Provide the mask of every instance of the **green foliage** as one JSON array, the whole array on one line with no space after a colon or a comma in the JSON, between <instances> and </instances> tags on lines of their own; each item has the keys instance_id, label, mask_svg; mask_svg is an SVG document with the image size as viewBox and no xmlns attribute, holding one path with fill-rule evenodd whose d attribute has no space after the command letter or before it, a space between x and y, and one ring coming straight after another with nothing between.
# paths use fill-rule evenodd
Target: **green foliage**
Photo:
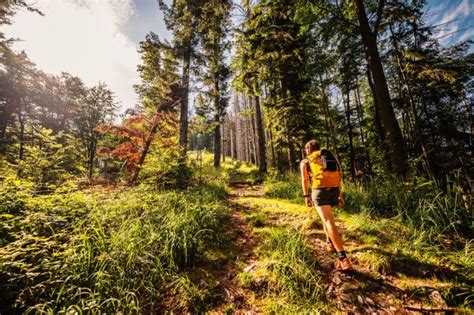
<instances>
[{"instance_id":1,"label":"green foliage","mask_svg":"<svg viewBox=\"0 0 474 315\"><path fill-rule=\"evenodd\" d=\"M31 193L34 184L30 182L18 179L14 176L10 176L2 179L0 189L0 212L9 214L16 215L23 211L25 207L26 200Z\"/></svg>"},{"instance_id":2,"label":"green foliage","mask_svg":"<svg viewBox=\"0 0 474 315\"><path fill-rule=\"evenodd\" d=\"M157 309L169 294L170 284L183 304L176 305L176 309L192 309L197 300L193 296L207 295L204 291L199 294L193 291L196 284L183 285L188 281L180 277L184 271L201 259L202 255L221 240L220 235L228 216L227 211L221 202L226 190L220 186L203 187L199 190L162 193L144 186L133 189L111 192L59 192L46 196L30 197L18 203L24 210L16 216L17 220L16 229L7 230L10 241L1 248L0 280L7 285L1 287L1 312L22 311L39 311L56 312L74 308L78 310L92 312L149 312Z\"/></svg>"},{"instance_id":3,"label":"green foliage","mask_svg":"<svg viewBox=\"0 0 474 315\"><path fill-rule=\"evenodd\" d=\"M192 172L191 168L186 165L180 165L179 160L179 152L175 149L160 149L156 149L151 151L142 167L140 174L140 182L152 186L160 188L185 188L189 182Z\"/></svg>"},{"instance_id":4,"label":"green foliage","mask_svg":"<svg viewBox=\"0 0 474 315\"><path fill-rule=\"evenodd\" d=\"M54 135L51 129L38 128L35 138L39 145L29 145L25 147L24 159L20 161L16 167L17 171L20 176L36 183L38 189L47 189L65 179L73 174L79 174L81 170L84 171L84 167L81 166L82 159L80 153L77 149L78 143L71 137L60 132Z\"/></svg>"}]
</instances>

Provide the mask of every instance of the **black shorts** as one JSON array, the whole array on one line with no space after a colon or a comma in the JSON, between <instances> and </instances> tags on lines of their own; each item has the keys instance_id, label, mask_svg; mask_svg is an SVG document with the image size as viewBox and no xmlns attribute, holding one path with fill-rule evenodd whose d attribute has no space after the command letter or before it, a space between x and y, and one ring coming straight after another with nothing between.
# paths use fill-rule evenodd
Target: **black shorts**
<instances>
[{"instance_id":1,"label":"black shorts","mask_svg":"<svg viewBox=\"0 0 474 315\"><path fill-rule=\"evenodd\" d=\"M326 205L335 206L338 204L339 192L339 188L337 187L333 187L335 188L314 188L313 187L311 196L313 201L314 205L318 206L322 206Z\"/></svg>"}]
</instances>

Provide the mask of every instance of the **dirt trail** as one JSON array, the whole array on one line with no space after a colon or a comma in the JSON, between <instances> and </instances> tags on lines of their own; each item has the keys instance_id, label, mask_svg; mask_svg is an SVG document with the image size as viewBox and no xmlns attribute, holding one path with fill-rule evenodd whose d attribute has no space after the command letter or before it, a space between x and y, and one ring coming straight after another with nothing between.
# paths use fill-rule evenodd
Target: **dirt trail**
<instances>
[{"instance_id":1,"label":"dirt trail","mask_svg":"<svg viewBox=\"0 0 474 315\"><path fill-rule=\"evenodd\" d=\"M333 265L336 256L325 249L325 237L317 220L312 226L306 227L303 232L307 239L322 278L328 296L337 311L346 314L421 314L425 313L434 314L428 308L424 308L422 312L405 307L406 304L412 304L404 291L392 284L391 278L372 273L361 266L353 259L354 270L349 272L339 272L334 270ZM239 272L251 270L258 262L258 258L254 252L254 248L258 245L258 238L252 233L252 229L246 221L244 212L254 212L259 210L238 202L239 198L246 197L263 198L263 186L250 186L244 182L234 183L229 200L231 208L231 225L234 235L234 242L237 252L235 261L224 266L218 280L226 294L224 300L211 310L210 314L222 314L229 305L233 314L250 314L263 313L256 305L253 293L239 284L238 276ZM303 222L309 214L279 213L279 217L270 218L272 225L285 225L292 224L296 221ZM346 250L357 244L347 241ZM339 221L337 223L340 230L344 231L343 223Z\"/></svg>"},{"instance_id":2,"label":"dirt trail","mask_svg":"<svg viewBox=\"0 0 474 315\"><path fill-rule=\"evenodd\" d=\"M228 200L231 210L231 227L233 234L235 250L239 253L234 261L223 267L218 280L225 293L225 298L220 304L208 312L210 314L220 314L224 313L225 308L231 305L233 314L251 314L262 313L251 299L252 295L247 288L242 287L239 283L238 274L241 270L250 267L254 264L256 257L254 250L256 241L252 233L251 227L247 223L242 212L246 209L237 203L238 198L251 195L256 196L263 196L263 187L259 186L250 187L248 182L243 181L232 183L232 189Z\"/></svg>"}]
</instances>

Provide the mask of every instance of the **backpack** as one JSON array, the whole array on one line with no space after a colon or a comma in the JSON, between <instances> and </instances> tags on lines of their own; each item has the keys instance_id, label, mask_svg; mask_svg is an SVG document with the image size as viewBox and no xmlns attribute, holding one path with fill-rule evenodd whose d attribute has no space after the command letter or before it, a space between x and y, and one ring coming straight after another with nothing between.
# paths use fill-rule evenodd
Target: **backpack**
<instances>
[{"instance_id":1,"label":"backpack","mask_svg":"<svg viewBox=\"0 0 474 315\"><path fill-rule=\"evenodd\" d=\"M313 152L308 156L308 169L311 179L311 188L320 188L339 187L341 176L341 169L338 161L330 151L325 149Z\"/></svg>"}]
</instances>

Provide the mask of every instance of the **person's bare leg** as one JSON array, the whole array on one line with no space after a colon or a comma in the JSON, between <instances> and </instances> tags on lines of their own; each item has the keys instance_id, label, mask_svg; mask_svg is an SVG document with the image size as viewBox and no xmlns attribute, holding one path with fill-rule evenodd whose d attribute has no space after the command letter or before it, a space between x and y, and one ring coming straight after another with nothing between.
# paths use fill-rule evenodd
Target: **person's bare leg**
<instances>
[{"instance_id":1,"label":"person's bare leg","mask_svg":"<svg viewBox=\"0 0 474 315\"><path fill-rule=\"evenodd\" d=\"M326 235L330 235L329 236L334 246L338 252L344 251L343 241L336 227L334 217L332 213L332 207L329 205L322 206L316 206L318 213L321 218Z\"/></svg>"}]
</instances>

